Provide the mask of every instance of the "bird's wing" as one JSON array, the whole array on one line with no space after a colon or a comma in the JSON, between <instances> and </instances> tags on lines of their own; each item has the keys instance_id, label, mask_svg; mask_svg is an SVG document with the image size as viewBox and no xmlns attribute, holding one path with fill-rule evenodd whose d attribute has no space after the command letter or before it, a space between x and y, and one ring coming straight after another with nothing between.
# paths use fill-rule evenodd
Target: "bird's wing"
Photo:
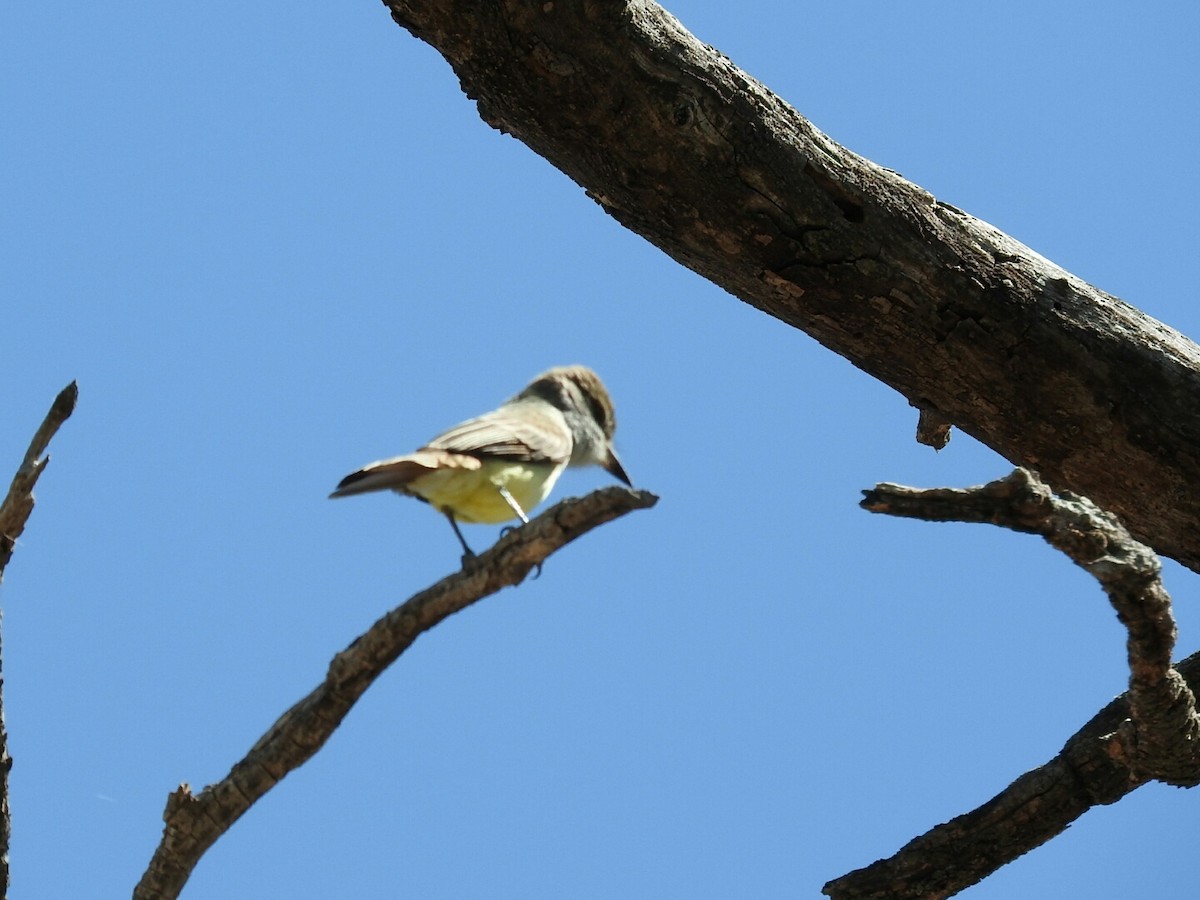
<instances>
[{"instance_id":1,"label":"bird's wing","mask_svg":"<svg viewBox=\"0 0 1200 900\"><path fill-rule=\"evenodd\" d=\"M573 440L562 414L547 404L514 402L457 425L430 441L422 450L444 450L482 459L499 458L523 462L563 463L571 457Z\"/></svg>"},{"instance_id":2,"label":"bird's wing","mask_svg":"<svg viewBox=\"0 0 1200 900\"><path fill-rule=\"evenodd\" d=\"M343 478L331 496L339 497L379 490L397 490L405 493L412 480L433 470L452 468L476 470L488 459L558 465L569 461L573 446L573 437L560 411L548 404L517 401L455 426L432 440L416 452L371 463Z\"/></svg>"}]
</instances>

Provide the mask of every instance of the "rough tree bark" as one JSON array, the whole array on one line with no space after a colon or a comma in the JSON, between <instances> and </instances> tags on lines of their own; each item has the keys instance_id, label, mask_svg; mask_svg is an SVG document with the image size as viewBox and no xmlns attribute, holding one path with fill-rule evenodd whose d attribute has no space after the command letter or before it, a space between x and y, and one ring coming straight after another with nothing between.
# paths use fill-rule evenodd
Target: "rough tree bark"
<instances>
[{"instance_id":1,"label":"rough tree bark","mask_svg":"<svg viewBox=\"0 0 1200 900\"><path fill-rule=\"evenodd\" d=\"M834 143L762 85L691 35L668 13L648 0L492 1L384 0L397 23L436 48L449 62L486 122L519 138L586 189L608 213L679 261L743 300L805 332L904 395L932 419L956 425L1017 464L1036 470L1056 490L1071 490L1120 515L1138 540L1200 572L1200 372L1200 348L1180 334L1071 275L987 224L937 200L921 188Z\"/></svg>"}]
</instances>

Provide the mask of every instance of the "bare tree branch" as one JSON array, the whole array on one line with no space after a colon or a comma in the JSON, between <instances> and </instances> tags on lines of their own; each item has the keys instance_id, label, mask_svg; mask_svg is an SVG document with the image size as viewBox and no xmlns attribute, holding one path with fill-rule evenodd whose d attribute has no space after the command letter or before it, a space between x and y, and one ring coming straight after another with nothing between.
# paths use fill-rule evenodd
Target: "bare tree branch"
<instances>
[{"instance_id":1,"label":"bare tree branch","mask_svg":"<svg viewBox=\"0 0 1200 900\"><path fill-rule=\"evenodd\" d=\"M919 490L885 483L865 493L862 507L874 512L939 521L991 523L1026 533L1039 534L1098 579L1127 630L1131 688L1073 736L1055 759L1021 777L985 805L915 839L891 857L830 882L823 891L834 900L945 898L979 881L1003 865L1058 834L1092 806L1111 803L1151 779L1184 786L1200 784L1200 725L1192 690L1200 681L1200 653L1174 668L1170 662L1176 631L1170 600L1159 579L1160 563L1150 550L1132 539L1118 519L1078 495L1056 496L1030 472L1020 469L1005 478L976 488Z\"/></svg>"},{"instance_id":2,"label":"bare tree branch","mask_svg":"<svg viewBox=\"0 0 1200 900\"><path fill-rule=\"evenodd\" d=\"M553 552L592 529L632 511L652 507L658 498L649 492L614 487L558 503L521 528L514 530L463 569L416 595L388 613L332 660L324 682L287 712L264 734L224 780L193 795L185 783L168 797L163 838L134 893L135 900L166 900L177 897L202 854L247 810L289 772L299 767L321 748L357 700L418 636L448 617L504 587L519 584Z\"/></svg>"},{"instance_id":3,"label":"bare tree branch","mask_svg":"<svg viewBox=\"0 0 1200 900\"><path fill-rule=\"evenodd\" d=\"M756 307L799 328L940 419L959 427L1019 465L1034 467L1056 488L1074 490L1120 515L1137 538L1200 572L1200 348L1180 334L1071 275L993 227L938 200L916 185L834 143L787 104L649 0L592 0L474 3L468 10L454 0L384 0L397 23L444 55L487 123L521 140L579 184L606 212L680 262Z\"/></svg>"},{"instance_id":4,"label":"bare tree branch","mask_svg":"<svg viewBox=\"0 0 1200 900\"><path fill-rule=\"evenodd\" d=\"M78 395L77 385L74 381L59 393L46 416L36 432L0 506L0 581L12 556L17 540L22 533L35 505L33 488L49 460L49 456L43 456L53 436L74 410ZM8 775L13 763L8 750L3 704L3 680L0 676L0 898L7 898L10 881L9 862L9 850L11 835L11 823L8 793Z\"/></svg>"},{"instance_id":5,"label":"bare tree branch","mask_svg":"<svg viewBox=\"0 0 1200 900\"><path fill-rule=\"evenodd\" d=\"M74 410L79 395L76 383L72 382L58 394L46 416L34 436L22 462L11 483L6 496L0 506L0 579L10 559L17 540L21 534L34 507L33 488L49 460L49 456L43 456L53 436Z\"/></svg>"}]
</instances>

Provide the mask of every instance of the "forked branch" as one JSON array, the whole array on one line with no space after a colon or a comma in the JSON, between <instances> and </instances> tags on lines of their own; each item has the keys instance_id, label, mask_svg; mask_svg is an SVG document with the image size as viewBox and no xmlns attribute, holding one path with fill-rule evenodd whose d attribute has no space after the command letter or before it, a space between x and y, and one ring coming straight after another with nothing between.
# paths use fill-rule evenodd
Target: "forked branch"
<instances>
[{"instance_id":1,"label":"forked branch","mask_svg":"<svg viewBox=\"0 0 1200 900\"><path fill-rule=\"evenodd\" d=\"M884 483L867 492L861 506L871 511L935 521L985 522L1041 536L1098 579L1126 628L1131 687L1076 733L1053 760L1021 777L988 803L915 839L893 856L828 883L823 892L836 900L867 898L943 898L979 881L1003 865L1058 834L1092 806L1112 803L1151 779L1188 787L1200 783L1200 725L1192 692L1200 682L1200 653L1173 667L1171 661L1176 631L1170 600L1159 578L1160 564L1153 552L1132 538L1118 519L1080 496L1054 493L1031 473L1021 468L1005 478L976 488L920 490Z\"/></svg>"}]
</instances>

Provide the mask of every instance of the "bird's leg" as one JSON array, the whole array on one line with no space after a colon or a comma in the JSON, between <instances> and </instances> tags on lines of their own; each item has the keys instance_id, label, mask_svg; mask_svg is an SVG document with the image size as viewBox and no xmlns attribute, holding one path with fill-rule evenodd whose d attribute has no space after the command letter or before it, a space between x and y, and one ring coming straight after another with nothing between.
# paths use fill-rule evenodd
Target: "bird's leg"
<instances>
[{"instance_id":1,"label":"bird's leg","mask_svg":"<svg viewBox=\"0 0 1200 900\"><path fill-rule=\"evenodd\" d=\"M497 490L516 515L520 518L523 524L528 524L529 520L526 514L518 502L507 489L507 488L501 485L497 485ZM511 531L515 530L516 526L505 526L500 533L501 539Z\"/></svg>"},{"instance_id":2,"label":"bird's leg","mask_svg":"<svg viewBox=\"0 0 1200 900\"><path fill-rule=\"evenodd\" d=\"M465 569L469 562L477 556L468 545L463 536L452 513L445 510L445 514L455 534L464 550L464 554L462 558L462 564Z\"/></svg>"},{"instance_id":3,"label":"bird's leg","mask_svg":"<svg viewBox=\"0 0 1200 900\"><path fill-rule=\"evenodd\" d=\"M503 486L498 485L497 488L501 495L512 509L525 525L529 524L529 519L520 505L508 490ZM535 572L533 576L535 580L539 577L542 571L542 564L537 562ZM505 526L501 531L501 538L511 531L515 529L515 526Z\"/></svg>"},{"instance_id":4,"label":"bird's leg","mask_svg":"<svg viewBox=\"0 0 1200 900\"><path fill-rule=\"evenodd\" d=\"M520 518L523 524L528 524L529 520L526 514L518 502L507 489L507 488L501 485L497 485L497 489L502 497L514 512L518 518ZM506 530L513 528L510 525Z\"/></svg>"}]
</instances>

